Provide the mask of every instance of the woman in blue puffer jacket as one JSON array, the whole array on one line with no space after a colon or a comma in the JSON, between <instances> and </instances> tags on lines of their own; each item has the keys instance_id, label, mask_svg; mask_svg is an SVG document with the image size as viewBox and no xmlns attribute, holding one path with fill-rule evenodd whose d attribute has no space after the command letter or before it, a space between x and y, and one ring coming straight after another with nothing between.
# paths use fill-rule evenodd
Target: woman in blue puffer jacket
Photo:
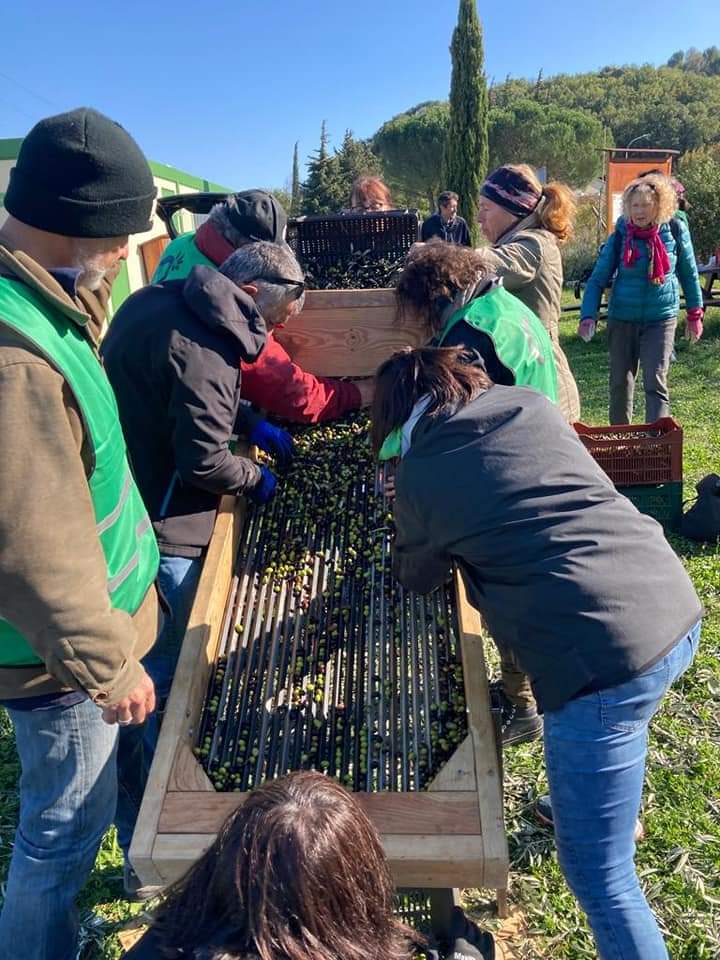
<instances>
[{"instance_id":1,"label":"woman in blue puffer jacket","mask_svg":"<svg viewBox=\"0 0 720 960\"><path fill-rule=\"evenodd\" d=\"M686 300L688 338L696 341L702 334L703 298L691 238L686 224L674 216L677 199L669 179L658 174L631 181L623 193L623 215L618 219L614 233L603 247L587 285L582 303L579 335L588 342L594 334L603 290L617 271L611 290L608 308L608 333L610 364L610 423L627 425L632 419L635 381L641 364L646 401L645 421L650 423L670 413L667 375L674 343L681 288Z\"/></svg>"}]
</instances>

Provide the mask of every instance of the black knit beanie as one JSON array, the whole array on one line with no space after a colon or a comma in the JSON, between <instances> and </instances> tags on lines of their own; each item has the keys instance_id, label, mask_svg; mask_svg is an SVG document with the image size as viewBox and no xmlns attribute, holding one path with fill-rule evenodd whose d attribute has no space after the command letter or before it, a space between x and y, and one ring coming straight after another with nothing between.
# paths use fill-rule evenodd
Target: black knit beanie
<instances>
[{"instance_id":1,"label":"black knit beanie","mask_svg":"<svg viewBox=\"0 0 720 960\"><path fill-rule=\"evenodd\" d=\"M140 148L122 126L92 108L79 108L72 111L43 119L34 126L24 139L4 199L5 208L13 217L26 224L55 234L84 238L105 238L120 237L149 230L156 191L151 170Z\"/></svg>"}]
</instances>

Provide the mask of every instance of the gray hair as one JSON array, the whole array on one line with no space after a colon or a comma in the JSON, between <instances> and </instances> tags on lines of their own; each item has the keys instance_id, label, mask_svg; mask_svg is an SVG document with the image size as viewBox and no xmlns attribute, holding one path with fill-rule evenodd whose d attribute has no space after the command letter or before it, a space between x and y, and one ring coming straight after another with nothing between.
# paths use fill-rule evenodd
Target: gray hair
<instances>
[{"instance_id":1,"label":"gray hair","mask_svg":"<svg viewBox=\"0 0 720 960\"><path fill-rule=\"evenodd\" d=\"M283 308L289 301L298 300L298 311L303 308L304 294L297 298L297 288L291 284L272 282L279 279L303 283L304 274L291 248L285 243L275 243L267 241L257 241L240 247L224 261L219 271L237 285L252 284L259 289L255 300L261 313L271 315Z\"/></svg>"}]
</instances>

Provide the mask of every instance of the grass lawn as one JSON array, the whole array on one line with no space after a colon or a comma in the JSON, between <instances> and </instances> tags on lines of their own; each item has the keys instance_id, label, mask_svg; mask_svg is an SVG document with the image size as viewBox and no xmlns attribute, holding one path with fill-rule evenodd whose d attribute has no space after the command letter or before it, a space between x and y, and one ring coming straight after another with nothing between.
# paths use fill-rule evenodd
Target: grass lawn
<instances>
[{"instance_id":1,"label":"grass lawn","mask_svg":"<svg viewBox=\"0 0 720 960\"><path fill-rule=\"evenodd\" d=\"M672 542L688 568L707 610L700 653L690 671L670 694L653 724L643 812L646 839L638 848L638 866L644 886L663 927L673 960L717 960L720 948L720 549L697 546L678 538ZM541 744L534 743L506 752L506 818L511 851L513 895L521 920L512 955L525 959L590 960L596 956L588 930L560 874L550 833L536 825L531 813L532 802L545 786ZM684 425L686 498L693 492L693 484L707 472L720 472L720 311L709 311L704 339L695 346L678 340L677 361L670 370L673 413ZM82 898L84 958L115 958L122 952L114 931L142 910L121 900L121 860L112 835L108 835ZM574 337L577 316L563 322L563 342L580 388L585 422L607 423L607 355L605 330L588 345ZM18 810L16 785L19 772L10 725L5 714L0 711L0 880L5 877ZM480 912L483 896L481 891L465 891L467 906ZM642 417L642 398L640 394L637 419Z\"/></svg>"}]
</instances>

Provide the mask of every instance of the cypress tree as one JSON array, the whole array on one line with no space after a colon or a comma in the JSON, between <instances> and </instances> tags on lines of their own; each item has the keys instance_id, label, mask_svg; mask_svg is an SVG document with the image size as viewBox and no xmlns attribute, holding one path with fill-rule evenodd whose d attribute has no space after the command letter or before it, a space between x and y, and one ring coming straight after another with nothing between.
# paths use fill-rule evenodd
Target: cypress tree
<instances>
[{"instance_id":1,"label":"cypress tree","mask_svg":"<svg viewBox=\"0 0 720 960\"><path fill-rule=\"evenodd\" d=\"M460 0L457 26L454 31L451 45L452 69L450 96L450 117L444 155L443 172L443 188L458 192L460 212L467 222L474 243L478 243L477 208L480 188L487 171L488 157L488 96L484 71L482 32L475 0Z\"/></svg>"},{"instance_id":2,"label":"cypress tree","mask_svg":"<svg viewBox=\"0 0 720 960\"><path fill-rule=\"evenodd\" d=\"M290 214L295 217L300 213L302 198L299 174L298 141L294 146L292 173L291 197Z\"/></svg>"}]
</instances>

